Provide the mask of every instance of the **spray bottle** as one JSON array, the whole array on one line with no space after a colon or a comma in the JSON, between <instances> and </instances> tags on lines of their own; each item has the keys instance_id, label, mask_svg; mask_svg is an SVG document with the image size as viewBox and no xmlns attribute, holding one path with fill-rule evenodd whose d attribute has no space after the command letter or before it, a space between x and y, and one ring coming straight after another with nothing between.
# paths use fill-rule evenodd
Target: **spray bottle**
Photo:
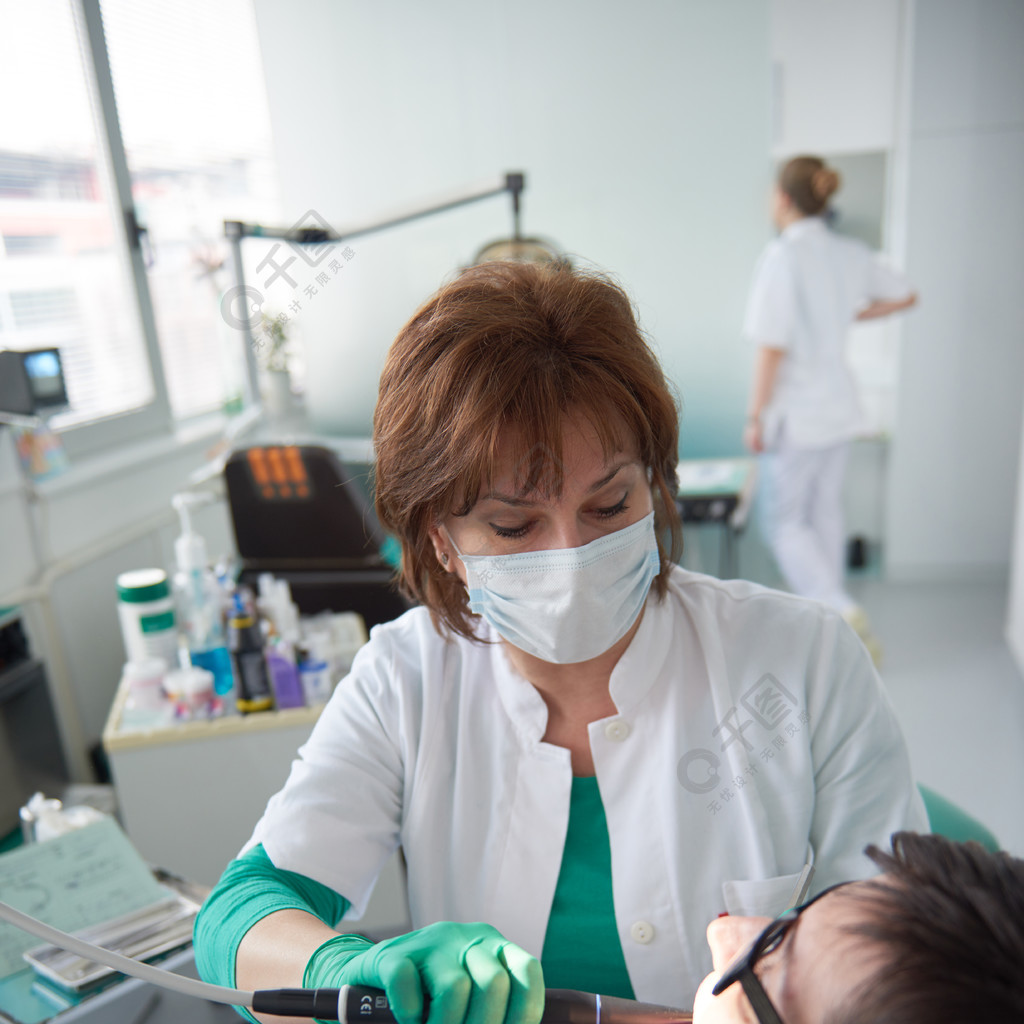
<instances>
[{"instance_id":1,"label":"spray bottle","mask_svg":"<svg viewBox=\"0 0 1024 1024\"><path fill-rule=\"evenodd\" d=\"M223 611L223 593L215 575L208 563L205 540L192 529L191 511L198 506L213 501L212 495L187 492L174 495L172 502L180 517L182 532L175 542L176 572L172 581L179 624L184 634L192 665L212 672L214 679L214 692L229 708L233 703L234 677L230 654L226 646Z\"/></svg>"}]
</instances>

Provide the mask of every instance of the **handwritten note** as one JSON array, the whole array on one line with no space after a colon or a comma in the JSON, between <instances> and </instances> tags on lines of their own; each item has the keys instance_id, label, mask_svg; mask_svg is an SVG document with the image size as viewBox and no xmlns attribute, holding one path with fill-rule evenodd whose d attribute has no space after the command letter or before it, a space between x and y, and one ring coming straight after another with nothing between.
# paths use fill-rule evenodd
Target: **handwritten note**
<instances>
[{"instance_id":1,"label":"handwritten note","mask_svg":"<svg viewBox=\"0 0 1024 1024\"><path fill-rule=\"evenodd\" d=\"M107 819L42 842L25 845L0 856L0 900L52 926L71 932L112 919L160 900L167 894L154 878L149 868L115 821ZM0 921L0 979L25 968L22 952L42 944L42 940Z\"/></svg>"}]
</instances>

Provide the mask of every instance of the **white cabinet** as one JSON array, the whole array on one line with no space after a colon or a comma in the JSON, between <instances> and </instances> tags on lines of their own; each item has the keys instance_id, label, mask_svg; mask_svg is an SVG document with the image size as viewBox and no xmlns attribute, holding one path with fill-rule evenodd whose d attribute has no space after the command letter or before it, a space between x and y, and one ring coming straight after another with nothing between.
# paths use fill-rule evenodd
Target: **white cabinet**
<instances>
[{"instance_id":1,"label":"white cabinet","mask_svg":"<svg viewBox=\"0 0 1024 1024\"><path fill-rule=\"evenodd\" d=\"M212 886L249 837L269 798L284 784L297 750L308 737L321 708L300 708L193 722L140 732L123 732L119 726L125 694L122 686L113 705L103 739L114 782L121 820L126 832L146 860L194 882ZM395 857L384 867L365 915L353 927L372 934L392 934L407 928L408 914L403 874Z\"/></svg>"}]
</instances>

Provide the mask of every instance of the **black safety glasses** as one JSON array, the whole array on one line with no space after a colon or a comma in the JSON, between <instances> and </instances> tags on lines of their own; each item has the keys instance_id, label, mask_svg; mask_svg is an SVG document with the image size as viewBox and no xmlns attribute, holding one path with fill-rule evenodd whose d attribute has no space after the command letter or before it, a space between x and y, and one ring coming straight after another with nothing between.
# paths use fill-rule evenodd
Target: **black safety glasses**
<instances>
[{"instance_id":1,"label":"black safety glasses","mask_svg":"<svg viewBox=\"0 0 1024 1024\"><path fill-rule=\"evenodd\" d=\"M843 882L826 889L807 902L785 912L769 924L732 963L715 985L712 991L717 996L739 981L748 1000L760 1024L783 1024L781 1017L769 998L755 971L756 964L765 956L778 949L804 911L824 896L849 883Z\"/></svg>"}]
</instances>

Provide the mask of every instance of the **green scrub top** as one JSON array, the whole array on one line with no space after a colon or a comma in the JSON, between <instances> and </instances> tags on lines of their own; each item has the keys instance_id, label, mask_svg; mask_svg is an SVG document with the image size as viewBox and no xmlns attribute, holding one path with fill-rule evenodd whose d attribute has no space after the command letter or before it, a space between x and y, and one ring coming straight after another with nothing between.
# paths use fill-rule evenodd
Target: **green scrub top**
<instances>
[{"instance_id":1,"label":"green scrub top","mask_svg":"<svg viewBox=\"0 0 1024 1024\"><path fill-rule=\"evenodd\" d=\"M596 778L573 778L570 815L562 862L541 959L546 987L575 989L634 999L616 927L612 892L610 842ZM296 908L312 913L331 926L336 926L349 904L340 894L302 875L276 868L260 844L229 865L198 915L195 928L197 965L200 977L215 984L235 986L235 956L243 935L256 921L277 909ZM238 1009L242 1016L254 1021L248 1011Z\"/></svg>"},{"instance_id":2,"label":"green scrub top","mask_svg":"<svg viewBox=\"0 0 1024 1024\"><path fill-rule=\"evenodd\" d=\"M546 987L567 988L631 999L635 998L625 963L614 912L609 834L596 777L573 777L570 814L562 862L541 958Z\"/></svg>"}]
</instances>

